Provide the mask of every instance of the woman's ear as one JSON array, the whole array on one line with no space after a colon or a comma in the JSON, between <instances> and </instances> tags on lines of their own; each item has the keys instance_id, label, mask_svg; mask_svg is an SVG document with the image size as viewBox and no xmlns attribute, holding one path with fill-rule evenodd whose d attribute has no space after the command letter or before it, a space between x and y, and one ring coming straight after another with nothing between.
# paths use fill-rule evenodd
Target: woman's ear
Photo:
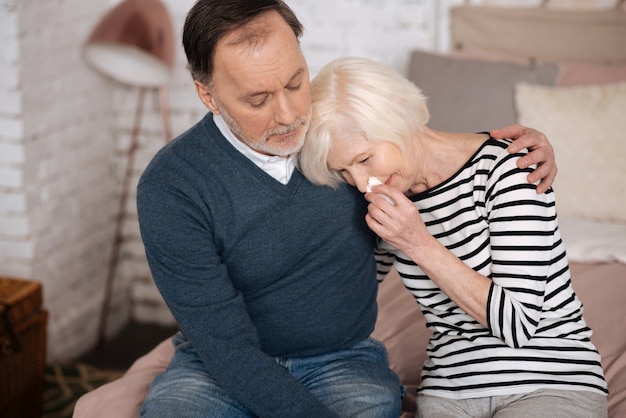
<instances>
[{"instance_id":1,"label":"woman's ear","mask_svg":"<svg viewBox=\"0 0 626 418\"><path fill-rule=\"evenodd\" d=\"M215 100L213 95L209 89L206 85L198 81L194 81L194 83L197 94L201 100L209 110L212 113L216 115L220 113L219 109L216 105Z\"/></svg>"}]
</instances>

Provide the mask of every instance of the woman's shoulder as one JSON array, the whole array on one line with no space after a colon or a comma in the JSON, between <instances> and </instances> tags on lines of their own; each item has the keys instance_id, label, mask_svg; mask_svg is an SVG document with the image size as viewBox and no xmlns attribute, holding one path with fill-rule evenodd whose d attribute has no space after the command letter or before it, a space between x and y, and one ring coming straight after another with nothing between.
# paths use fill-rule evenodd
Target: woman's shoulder
<instances>
[{"instance_id":1,"label":"woman's shoulder","mask_svg":"<svg viewBox=\"0 0 626 418\"><path fill-rule=\"evenodd\" d=\"M499 139L493 138L489 134L487 138L484 142L485 147L492 147L496 149L500 149L505 151L508 155L508 147L514 140L509 138ZM527 154L529 149L525 149L520 150L517 154Z\"/></svg>"},{"instance_id":2,"label":"woman's shoulder","mask_svg":"<svg viewBox=\"0 0 626 418\"><path fill-rule=\"evenodd\" d=\"M470 165L477 170L481 170L486 172L501 171L509 172L510 171L524 171L518 168L517 161L529 152L525 148L515 153L509 153L508 146L514 141L510 139L497 139L489 136L481 145L470 161Z\"/></svg>"}]
</instances>

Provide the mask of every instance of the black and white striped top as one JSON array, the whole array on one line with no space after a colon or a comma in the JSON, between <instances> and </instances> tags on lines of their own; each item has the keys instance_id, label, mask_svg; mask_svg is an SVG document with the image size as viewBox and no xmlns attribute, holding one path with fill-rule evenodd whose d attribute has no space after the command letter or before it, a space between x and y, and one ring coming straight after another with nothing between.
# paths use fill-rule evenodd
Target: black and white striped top
<instances>
[{"instance_id":1,"label":"black and white striped top","mask_svg":"<svg viewBox=\"0 0 626 418\"><path fill-rule=\"evenodd\" d=\"M422 384L419 390L425 394L458 399L526 393L543 388L592 391L606 395L607 388L600 362L600 356L590 340L591 333L582 316L582 305L573 290L564 246L557 225L553 190L538 196L526 178L530 170L519 170L515 164L522 154L510 155L506 149L510 141L489 139L454 176L436 187L412 197L430 233L441 243L471 268L492 280L487 309L488 330L454 303L405 255L384 242L378 247L379 280L394 264L406 286L418 301L433 335L428 346L428 358L422 371Z\"/></svg>"}]
</instances>

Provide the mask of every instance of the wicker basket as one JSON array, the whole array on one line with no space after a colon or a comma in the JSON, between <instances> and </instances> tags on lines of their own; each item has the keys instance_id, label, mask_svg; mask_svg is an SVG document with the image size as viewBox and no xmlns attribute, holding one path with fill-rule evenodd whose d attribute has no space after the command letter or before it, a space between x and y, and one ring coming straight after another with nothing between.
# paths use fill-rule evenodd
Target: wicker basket
<instances>
[{"instance_id":1,"label":"wicker basket","mask_svg":"<svg viewBox=\"0 0 626 418\"><path fill-rule=\"evenodd\" d=\"M42 291L41 284L35 281L0 277L0 415L4 418L38 418L42 416L42 404L44 383L46 348L46 332L47 312L41 309L42 297Z\"/></svg>"}]
</instances>

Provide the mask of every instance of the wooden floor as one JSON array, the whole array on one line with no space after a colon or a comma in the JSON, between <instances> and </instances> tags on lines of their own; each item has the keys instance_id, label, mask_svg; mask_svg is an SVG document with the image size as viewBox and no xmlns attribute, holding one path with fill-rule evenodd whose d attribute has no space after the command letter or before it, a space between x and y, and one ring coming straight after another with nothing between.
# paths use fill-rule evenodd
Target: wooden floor
<instances>
[{"instance_id":1,"label":"wooden floor","mask_svg":"<svg viewBox=\"0 0 626 418\"><path fill-rule=\"evenodd\" d=\"M107 341L100 347L97 347L76 361L85 364L104 369L117 370L124 370L131 366L135 360L148 352L164 339L175 334L178 328L173 327L167 327L151 324L131 322L114 338Z\"/></svg>"}]
</instances>

